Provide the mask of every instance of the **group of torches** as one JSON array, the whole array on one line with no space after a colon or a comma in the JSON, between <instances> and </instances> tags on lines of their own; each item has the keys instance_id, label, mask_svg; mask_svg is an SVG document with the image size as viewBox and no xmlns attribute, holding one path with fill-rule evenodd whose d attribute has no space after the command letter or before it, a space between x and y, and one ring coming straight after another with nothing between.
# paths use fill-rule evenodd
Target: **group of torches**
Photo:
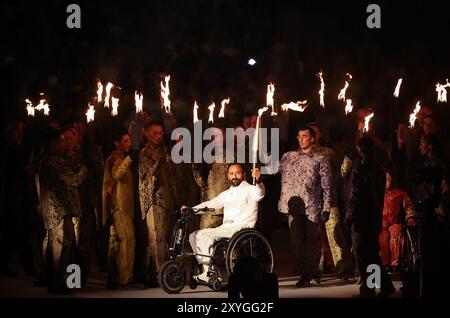
<instances>
[{"instance_id":1,"label":"group of torches","mask_svg":"<svg viewBox=\"0 0 450 318\"><path fill-rule=\"evenodd\" d=\"M25 100L26 104L26 108L28 115L34 117L35 115L35 111L43 111L45 116L49 116L50 111L50 107L45 98L43 98L44 94L45 93L39 93L40 97L39 104L35 106L34 107L32 103L28 98Z\"/></svg>"},{"instance_id":2,"label":"group of torches","mask_svg":"<svg viewBox=\"0 0 450 318\"><path fill-rule=\"evenodd\" d=\"M114 86L110 81L104 87L99 79L97 82L97 95L96 100L97 104L103 103L105 108L111 108L111 116L118 116L119 98L112 96L111 91ZM170 87L169 87L170 75L167 75L160 84L161 105L165 114L171 115ZM271 116L276 116L274 105L275 84L271 83L267 85L266 106L258 110L257 124L256 128L258 132L260 119L263 113L270 108L271 110ZM43 111L44 115L48 116L51 108L44 97L44 93L40 93L40 98L39 103L35 107L28 98L25 100L28 116L35 117L35 111ZM352 99L346 98L346 92L352 79L352 74L346 73L345 85L340 91L338 95L338 100L345 102L345 111L346 115L353 111ZM285 112L289 110L300 112L304 112L308 106L307 100L302 101L283 103L280 109ZM447 92L446 88L450 87L449 79L445 79L447 84L443 85L438 82L436 85L437 99L438 103L447 103ZM320 81L319 97L321 106L325 107L324 99L325 85L322 71L316 74ZM138 114L143 112L143 96L141 92L135 91L135 112ZM94 122L95 106L89 102L86 114L87 123ZM420 110L420 102L419 100L409 118L410 128L413 128L417 114ZM225 118L225 112L226 106L231 102L229 97L221 101L221 108L217 118ZM209 114L208 123L214 124L214 113L216 106L214 102L208 106ZM193 110L193 124L199 121L198 114L199 106L195 100ZM395 98L399 98L400 89L403 79L399 78L393 94ZM370 121L374 116L374 112L365 117L364 132L368 131ZM120 89L120 87L115 88Z\"/></svg>"}]
</instances>

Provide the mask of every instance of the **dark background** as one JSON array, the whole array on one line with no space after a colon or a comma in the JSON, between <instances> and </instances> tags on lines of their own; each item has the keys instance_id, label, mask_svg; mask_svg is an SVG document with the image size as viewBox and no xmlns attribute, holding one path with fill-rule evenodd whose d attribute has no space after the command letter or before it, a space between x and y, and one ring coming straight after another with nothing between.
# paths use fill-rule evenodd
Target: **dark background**
<instances>
[{"instance_id":1,"label":"dark background","mask_svg":"<svg viewBox=\"0 0 450 318\"><path fill-rule=\"evenodd\" d=\"M51 117L63 123L85 118L87 103L95 97L97 77L105 84L108 80L122 88L114 93L120 97L120 117L127 119L134 101L134 89L143 89L145 107L155 114L160 114L159 82L163 74L171 74L171 96L174 111L180 125L191 121L194 98L200 104L203 119L207 119L207 107L213 100L218 104L227 96L232 97L228 115L230 123L238 121L245 112L253 113L265 103L266 85L272 80L276 85L275 100L277 107L285 102L309 99L310 110L319 109L319 81L315 74L323 68L326 87L325 102L330 118L344 111L344 104L337 101L337 95L344 84L346 71L354 76L346 95L352 98L356 108L371 107L384 122L380 127L391 128L396 118L407 119L418 99L438 113L448 114L449 104L436 104L435 84L450 76L450 11L444 1L338 1L331 3L316 1L191 0L181 1L162 1L9 1L1 3L1 43L0 64L4 81L0 96L3 127L11 119L24 119L26 115L24 99L28 97L37 101L39 92L45 92L51 107ZM366 7L371 2L381 6L381 29L368 29ZM66 7L72 2L81 6L81 29L68 29ZM404 78L399 99L394 99L392 95L399 76ZM252 57L258 62L253 68L246 63ZM313 113L307 111L302 118L313 119Z\"/></svg>"}]
</instances>

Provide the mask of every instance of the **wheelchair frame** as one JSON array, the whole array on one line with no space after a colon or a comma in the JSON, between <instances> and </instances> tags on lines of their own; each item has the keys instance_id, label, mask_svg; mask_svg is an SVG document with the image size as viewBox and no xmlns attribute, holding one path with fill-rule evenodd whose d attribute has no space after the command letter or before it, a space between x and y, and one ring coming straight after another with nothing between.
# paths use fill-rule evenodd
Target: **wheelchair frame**
<instances>
[{"instance_id":1,"label":"wheelchair frame","mask_svg":"<svg viewBox=\"0 0 450 318\"><path fill-rule=\"evenodd\" d=\"M230 238L220 238L213 243L212 255L202 255L186 251L186 240L188 237L189 224L194 216L214 211L214 209L210 209L206 207L202 209L187 208L180 212L180 216L175 225L169 249L169 260L162 265L158 277L159 286L169 294L179 293L184 288L186 281L186 259L191 257L191 267L189 281L189 287L194 290L200 282L195 279L195 275L198 270L198 264L195 256L199 255L210 258L207 272L209 279L207 286L216 292L227 286L228 278L233 271L234 264L243 256L252 256L258 259L268 272L272 272L273 266L273 252L267 240L261 233L254 229L243 229L237 232ZM258 247L265 246L265 248L262 252L258 253ZM249 245L244 244L249 241Z\"/></svg>"}]
</instances>

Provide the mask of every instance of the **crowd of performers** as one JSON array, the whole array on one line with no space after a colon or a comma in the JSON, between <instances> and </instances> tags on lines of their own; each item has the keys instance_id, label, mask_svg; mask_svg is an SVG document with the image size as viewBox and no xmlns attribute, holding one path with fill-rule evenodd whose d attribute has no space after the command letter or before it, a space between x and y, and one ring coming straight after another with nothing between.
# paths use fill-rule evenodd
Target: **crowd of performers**
<instances>
[{"instance_id":1,"label":"crowd of performers","mask_svg":"<svg viewBox=\"0 0 450 318\"><path fill-rule=\"evenodd\" d=\"M140 284L150 288L158 286L156 277L161 265L167 260L171 229L181 204L192 206L211 199L230 187L227 172L228 163L174 163L170 156L170 133L166 124L154 120L144 112L143 116L136 116L129 127L121 123L101 136L106 129L79 121L66 126L43 118L10 122L3 136L3 154L1 164L0 275L16 276L18 268L13 267L12 256L16 250L25 274L36 278L35 285L48 287L49 293L66 294L74 291L66 287L67 265L74 263L80 265L83 287L96 268L92 268L94 254L100 271L108 272L107 288L128 289ZM366 286L367 268L371 263L381 265L381 296L388 296L395 291L389 274L400 271L405 242L406 227L423 229L423 295L434 295L445 285L450 230L449 207L448 136L441 136L439 118L428 108L422 106L413 129L405 122L398 122L393 140L379 140L372 121L363 133L367 110L362 109L356 114L352 132L330 144L323 136L323 123L312 122L287 135L286 140L295 145L295 149L282 148L281 162L277 164L268 156L260 163L267 166L271 174L260 177L266 188L265 198L260 202L257 228L274 244L278 238L271 234L277 226L289 225L291 236L293 272L301 276L296 285L301 288L319 284L322 273L335 272L344 281L360 281L360 296L374 296L376 291ZM216 227L222 223L221 210L202 215L192 227L192 231ZM235 127L249 128L256 126L256 116L245 116ZM251 184L251 163L245 165Z\"/></svg>"}]
</instances>

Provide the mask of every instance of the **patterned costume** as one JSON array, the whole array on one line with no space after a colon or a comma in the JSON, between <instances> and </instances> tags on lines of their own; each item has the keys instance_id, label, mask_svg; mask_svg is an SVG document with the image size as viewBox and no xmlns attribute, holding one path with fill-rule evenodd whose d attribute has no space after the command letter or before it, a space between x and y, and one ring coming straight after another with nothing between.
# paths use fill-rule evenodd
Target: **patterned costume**
<instances>
[{"instance_id":1,"label":"patterned costume","mask_svg":"<svg viewBox=\"0 0 450 318\"><path fill-rule=\"evenodd\" d=\"M65 288L64 274L71 258L73 245L75 238L74 225L81 215L80 203L78 193L78 188L86 174L86 167L82 166L74 169L67 160L61 157L51 155L43 162L40 173L41 196L41 202L44 218L44 223L47 230L47 234L43 243L44 259L47 259L46 252L50 247L52 258L51 274L49 288L52 289L58 289Z\"/></svg>"},{"instance_id":2,"label":"patterned costume","mask_svg":"<svg viewBox=\"0 0 450 318\"><path fill-rule=\"evenodd\" d=\"M336 266L337 272L341 274L346 271L349 264L349 251L340 220L340 212L338 207L337 188L338 165L337 164L334 151L330 148L321 146L313 147L314 152L324 155L330 164L331 172L331 179L330 184L331 188L332 200L329 219L325 224L326 233L334 264Z\"/></svg>"},{"instance_id":3,"label":"patterned costume","mask_svg":"<svg viewBox=\"0 0 450 318\"><path fill-rule=\"evenodd\" d=\"M330 165L328 161L323 155L314 152L306 153L299 150L289 152L283 155L279 167L269 161L266 167L269 173L281 173L281 194L278 206L281 213L289 213L289 224L291 232L291 240L295 261L295 271L301 275L303 279L311 279L319 275L319 265L321 254L321 246L319 228L319 219L320 213L324 210L330 211L332 201L331 188L331 176Z\"/></svg>"},{"instance_id":4,"label":"patterned costume","mask_svg":"<svg viewBox=\"0 0 450 318\"><path fill-rule=\"evenodd\" d=\"M134 207L133 180L130 168L132 162L129 156L125 157L115 150L105 163L104 181L103 196L104 200L103 220L105 221L104 225L109 225L110 231L110 238L108 255L109 275L109 283L126 285L131 282L133 278L133 273L135 253L135 236L133 220L134 218Z\"/></svg>"},{"instance_id":5,"label":"patterned costume","mask_svg":"<svg viewBox=\"0 0 450 318\"><path fill-rule=\"evenodd\" d=\"M404 230L407 218L415 214L412 206L412 202L405 192L398 189L385 192L384 202L382 224L382 230L379 237L380 251L380 257L384 266L399 266L399 260L400 254L403 249L404 239Z\"/></svg>"},{"instance_id":6,"label":"patterned costume","mask_svg":"<svg viewBox=\"0 0 450 318\"><path fill-rule=\"evenodd\" d=\"M175 217L174 212L174 200L175 196L171 179L173 164L168 154L163 146L156 146L148 144L140 153L138 170L139 174L139 191L142 220L146 220L148 232L148 237L147 258L146 263L152 272L157 272L162 264L166 261L168 250L168 243L170 236L171 226Z\"/></svg>"}]
</instances>

